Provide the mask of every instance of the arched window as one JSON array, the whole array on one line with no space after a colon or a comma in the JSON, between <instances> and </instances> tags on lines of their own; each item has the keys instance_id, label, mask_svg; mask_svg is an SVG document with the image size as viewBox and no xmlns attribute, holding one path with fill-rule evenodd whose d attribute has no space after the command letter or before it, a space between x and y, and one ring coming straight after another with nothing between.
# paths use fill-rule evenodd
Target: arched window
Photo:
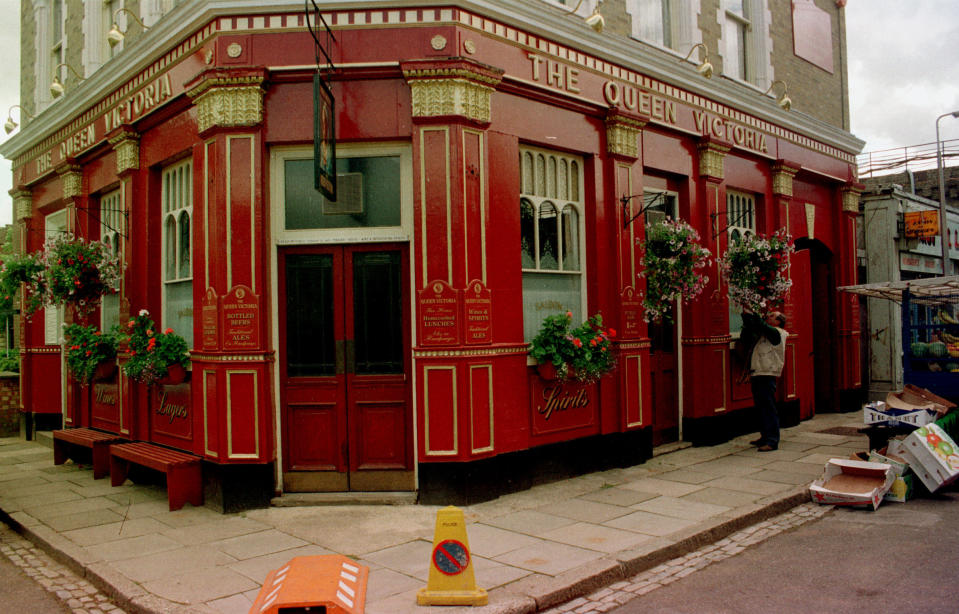
<instances>
[{"instance_id":1,"label":"arched window","mask_svg":"<svg viewBox=\"0 0 959 614\"><path fill-rule=\"evenodd\" d=\"M531 340L547 315L571 311L576 322L583 320L585 284L583 278L583 205L580 194L582 164L578 158L549 151L524 148L520 152L521 195L520 204L521 265L523 273L524 333L527 340Z\"/></svg>"},{"instance_id":2,"label":"arched window","mask_svg":"<svg viewBox=\"0 0 959 614\"><path fill-rule=\"evenodd\" d=\"M193 304L191 219L193 202L192 189L192 162L189 160L172 165L162 171L162 206L164 294L163 315L162 320L164 328L172 328L187 340L188 345L192 347L193 337Z\"/></svg>"},{"instance_id":3,"label":"arched window","mask_svg":"<svg viewBox=\"0 0 959 614\"><path fill-rule=\"evenodd\" d=\"M119 189L103 195L100 200L100 240L108 247L111 254L120 255L122 260L120 237L126 230L121 191ZM106 330L119 323L119 293L107 293L102 297L101 310L101 330Z\"/></svg>"}]
</instances>

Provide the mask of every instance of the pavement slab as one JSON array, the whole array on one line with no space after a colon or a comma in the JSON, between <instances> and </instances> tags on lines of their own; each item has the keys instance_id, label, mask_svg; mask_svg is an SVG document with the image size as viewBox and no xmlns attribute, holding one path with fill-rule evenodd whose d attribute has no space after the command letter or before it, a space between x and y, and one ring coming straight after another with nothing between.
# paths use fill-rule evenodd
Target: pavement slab
<instances>
[{"instance_id":1,"label":"pavement slab","mask_svg":"<svg viewBox=\"0 0 959 614\"><path fill-rule=\"evenodd\" d=\"M367 614L412 614L427 611L415 605L415 593L427 583L438 505L346 505L270 508L229 515L193 505L171 513L163 486L127 483L114 489L107 480L93 480L89 467L72 464L52 466L52 452L37 443L0 438L0 457L18 461L0 465L0 508L6 520L43 547L81 567L126 600L131 612L182 614L247 613L266 575L295 557L341 553L371 568L366 610ZM864 438L817 432L835 427L861 427L861 413L823 415L784 430L780 450L762 454L747 443L755 434L743 435L716 446L671 445L657 450L655 458L636 466L608 470L550 483L463 508L477 585L490 591L489 607L442 609L450 614L523 614L536 611L537 604L557 604L583 598L579 606L562 612L603 612L621 601L628 570L645 570L719 540L730 539L743 527L808 501L807 484L820 475L827 458L859 447ZM663 571L629 585L633 595L673 581L721 556L731 556L773 529L767 527L687 560L674 571ZM618 587L591 601L590 591L616 583Z\"/></svg>"}]
</instances>

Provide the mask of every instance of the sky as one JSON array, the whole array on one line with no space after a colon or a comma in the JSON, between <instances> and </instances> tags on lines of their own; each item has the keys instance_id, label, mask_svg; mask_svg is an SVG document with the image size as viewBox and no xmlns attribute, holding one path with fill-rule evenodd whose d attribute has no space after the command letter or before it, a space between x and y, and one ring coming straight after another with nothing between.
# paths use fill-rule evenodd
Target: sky
<instances>
[{"instance_id":1,"label":"sky","mask_svg":"<svg viewBox=\"0 0 959 614\"><path fill-rule=\"evenodd\" d=\"M852 133L866 142L864 153L936 142L936 117L959 109L959 0L848 0L845 10L846 16L851 129ZM7 61L0 62L0 113L6 113L11 106L19 103L19 61L13 61L19 50L19 19L11 18L8 10L8 18L0 21L0 51L10 54ZM12 221L12 201L8 195L12 182L10 161L0 158L0 227ZM959 139L959 119L948 117L940 121L941 140ZM0 0L1 4L12 10L20 2ZM14 110L14 119L19 122L19 110ZM8 137L4 131L0 136L2 142Z\"/></svg>"}]
</instances>

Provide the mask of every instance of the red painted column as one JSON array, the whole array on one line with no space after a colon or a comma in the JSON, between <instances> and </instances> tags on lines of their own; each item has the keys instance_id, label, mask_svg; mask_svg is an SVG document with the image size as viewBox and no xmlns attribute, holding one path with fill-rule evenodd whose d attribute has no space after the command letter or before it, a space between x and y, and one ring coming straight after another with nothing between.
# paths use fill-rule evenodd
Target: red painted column
<instances>
[{"instance_id":1,"label":"red painted column","mask_svg":"<svg viewBox=\"0 0 959 614\"><path fill-rule=\"evenodd\" d=\"M843 365L839 379L839 390L857 389L862 387L860 351L860 309L858 296L839 291L837 321L839 327L840 345L839 364ZM836 285L841 286L857 284L857 264L856 219L859 214L859 198L864 188L861 184L854 183L843 186L839 191L841 202L841 209L838 215L838 239L839 249Z\"/></svg>"},{"instance_id":2,"label":"red painted column","mask_svg":"<svg viewBox=\"0 0 959 614\"><path fill-rule=\"evenodd\" d=\"M649 118L629 115L613 110L606 118L607 151L609 155L605 161L609 190L605 199L616 211L610 217L609 237L616 237L617 257L608 273L616 293L607 325L616 329L619 367L612 376L601 379L604 412L600 419L603 433L651 428L652 418L652 398L650 368L650 343L642 302L646 289L645 277L641 277L642 242L645 236L645 215L639 215L644 204L643 189L642 130ZM618 412L608 411L609 407L616 407Z\"/></svg>"},{"instance_id":3,"label":"red painted column","mask_svg":"<svg viewBox=\"0 0 959 614\"><path fill-rule=\"evenodd\" d=\"M245 66L234 68L209 68L185 86L196 108L198 134L202 140L193 149L193 235L194 347L189 402L191 406L192 451L218 463L263 463L275 459L270 371L273 357L268 345L269 331L266 284L266 219L263 177L262 104L265 69ZM244 313L242 322L229 314Z\"/></svg>"},{"instance_id":4,"label":"red painted column","mask_svg":"<svg viewBox=\"0 0 959 614\"><path fill-rule=\"evenodd\" d=\"M683 307L682 357L683 420L719 416L728 410L731 398L731 372L729 342L728 300L726 290L719 273L718 260L714 260L708 273L709 281L703 291L704 300ZM702 244L715 256L721 255L726 247L726 233L721 231L727 226L724 160L730 146L714 138L705 137L697 145L698 157L697 207L690 212L691 224L702 231ZM708 377L710 385L702 385L701 377Z\"/></svg>"}]
</instances>

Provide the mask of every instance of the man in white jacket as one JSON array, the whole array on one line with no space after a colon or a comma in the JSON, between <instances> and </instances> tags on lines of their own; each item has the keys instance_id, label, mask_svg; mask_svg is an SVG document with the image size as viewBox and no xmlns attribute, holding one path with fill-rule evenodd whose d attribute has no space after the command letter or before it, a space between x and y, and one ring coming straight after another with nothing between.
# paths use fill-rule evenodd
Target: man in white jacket
<instances>
[{"instance_id":1,"label":"man in white jacket","mask_svg":"<svg viewBox=\"0 0 959 614\"><path fill-rule=\"evenodd\" d=\"M751 388L755 406L760 416L760 437L750 443L759 446L757 451L766 452L778 449L780 435L778 414L775 400L776 380L781 375L785 360L785 344L788 334L784 329L786 322L785 315L777 311L772 311L763 318L745 308L743 315L743 335L748 335L756 339L749 358Z\"/></svg>"}]
</instances>

